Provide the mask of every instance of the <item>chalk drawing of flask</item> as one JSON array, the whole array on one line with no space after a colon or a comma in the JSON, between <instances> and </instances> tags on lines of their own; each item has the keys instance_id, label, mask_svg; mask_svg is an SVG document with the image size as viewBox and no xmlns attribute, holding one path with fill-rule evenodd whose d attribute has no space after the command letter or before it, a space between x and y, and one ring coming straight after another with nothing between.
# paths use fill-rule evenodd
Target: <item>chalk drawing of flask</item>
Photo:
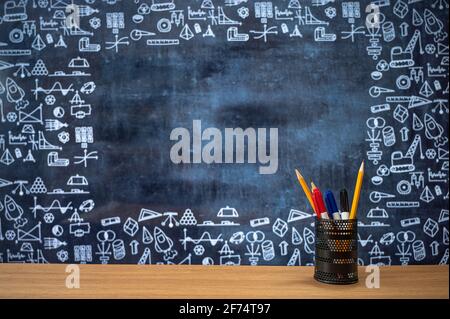
<instances>
[{"instance_id":1,"label":"chalk drawing of flask","mask_svg":"<svg viewBox=\"0 0 450 319\"><path fill-rule=\"evenodd\" d=\"M384 145L389 147L395 144L396 140L394 128L391 126L385 126L382 131L383 137Z\"/></svg>"},{"instance_id":2,"label":"chalk drawing of flask","mask_svg":"<svg viewBox=\"0 0 450 319\"><path fill-rule=\"evenodd\" d=\"M416 241L412 244L413 252L414 259L417 261L421 261L421 260L425 259L426 255L424 244L424 242L420 240L419 240L417 241Z\"/></svg>"},{"instance_id":3,"label":"chalk drawing of flask","mask_svg":"<svg viewBox=\"0 0 450 319\"><path fill-rule=\"evenodd\" d=\"M263 242L262 242L261 246L262 248L263 258L265 261L269 261L273 259L274 259L275 255L274 246L272 241L268 240L267 240Z\"/></svg>"},{"instance_id":4,"label":"chalk drawing of flask","mask_svg":"<svg viewBox=\"0 0 450 319\"><path fill-rule=\"evenodd\" d=\"M383 23L382 28L383 33L383 37L386 42L390 42L394 40L395 38L395 30L394 25L392 22L388 21L388 22Z\"/></svg>"},{"instance_id":5,"label":"chalk drawing of flask","mask_svg":"<svg viewBox=\"0 0 450 319\"><path fill-rule=\"evenodd\" d=\"M113 253L114 257L116 260L120 260L124 258L126 253L125 250L124 241L120 239L117 239L112 243L113 247Z\"/></svg>"}]
</instances>

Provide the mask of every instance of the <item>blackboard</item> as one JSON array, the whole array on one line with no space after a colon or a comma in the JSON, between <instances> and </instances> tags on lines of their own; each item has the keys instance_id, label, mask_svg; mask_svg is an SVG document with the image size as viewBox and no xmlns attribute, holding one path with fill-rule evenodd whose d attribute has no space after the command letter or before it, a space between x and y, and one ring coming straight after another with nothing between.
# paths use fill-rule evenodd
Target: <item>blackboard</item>
<instances>
[{"instance_id":1,"label":"blackboard","mask_svg":"<svg viewBox=\"0 0 450 319\"><path fill-rule=\"evenodd\" d=\"M352 193L358 168L365 159L366 171L359 209L359 264L448 264L448 5L446 1L379 0L375 1L249 1L95 0L75 1L4 1L0 29L0 99L2 121L0 135L0 262L100 263L262 265L311 265L314 261L314 215L295 177L294 168L300 168L304 175L322 188L337 192L345 186ZM277 140L270 173L263 174L260 152L252 163L248 152L255 143L245 142L243 163L236 162L240 152L232 149L230 162L207 163L193 146L199 122L202 129L212 128L221 133L223 153L227 129L254 130L256 139L268 148ZM180 137L173 132L178 128L190 135L189 163L176 163L169 154ZM269 138L271 130L278 133L277 138Z\"/></svg>"}]
</instances>

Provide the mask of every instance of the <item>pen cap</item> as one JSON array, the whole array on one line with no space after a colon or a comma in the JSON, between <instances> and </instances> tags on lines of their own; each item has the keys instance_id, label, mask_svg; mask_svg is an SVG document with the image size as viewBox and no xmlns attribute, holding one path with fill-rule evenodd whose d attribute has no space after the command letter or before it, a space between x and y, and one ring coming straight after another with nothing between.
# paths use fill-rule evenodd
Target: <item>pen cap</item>
<instances>
[{"instance_id":1,"label":"pen cap","mask_svg":"<svg viewBox=\"0 0 450 319\"><path fill-rule=\"evenodd\" d=\"M324 219L329 219L328 213L326 212L322 212L321 214L321 218Z\"/></svg>"},{"instance_id":2,"label":"pen cap","mask_svg":"<svg viewBox=\"0 0 450 319\"><path fill-rule=\"evenodd\" d=\"M347 220L323 219L316 219L315 226L315 265L314 278L318 281L331 284L349 284L358 282L358 267L357 262L358 258L357 245L357 219Z\"/></svg>"},{"instance_id":3,"label":"pen cap","mask_svg":"<svg viewBox=\"0 0 450 319\"><path fill-rule=\"evenodd\" d=\"M334 212L336 213L332 213L334 214L332 215L334 220L340 220L341 218L341 214L338 212Z\"/></svg>"},{"instance_id":4,"label":"pen cap","mask_svg":"<svg viewBox=\"0 0 450 319\"><path fill-rule=\"evenodd\" d=\"M349 203L348 194L345 188L340 191L340 207L342 212L348 212L350 211L350 207Z\"/></svg>"}]
</instances>

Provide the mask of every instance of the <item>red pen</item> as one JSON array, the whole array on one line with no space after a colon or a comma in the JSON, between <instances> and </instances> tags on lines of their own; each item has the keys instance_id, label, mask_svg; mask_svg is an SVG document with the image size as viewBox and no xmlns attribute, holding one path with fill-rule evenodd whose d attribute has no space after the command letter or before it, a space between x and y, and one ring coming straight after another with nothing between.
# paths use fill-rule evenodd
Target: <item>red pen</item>
<instances>
[{"instance_id":1,"label":"red pen","mask_svg":"<svg viewBox=\"0 0 450 319\"><path fill-rule=\"evenodd\" d=\"M322 213L326 212L325 203L324 205L323 197L321 191L317 188L316 187L313 191L313 196L317 210L317 214L321 217Z\"/></svg>"},{"instance_id":2,"label":"red pen","mask_svg":"<svg viewBox=\"0 0 450 319\"><path fill-rule=\"evenodd\" d=\"M318 207L315 194L314 195L314 191L313 190L312 196L312 200L314 204L314 207L316 207L315 213L316 211L317 216L320 220L321 216L321 214L317 208Z\"/></svg>"}]
</instances>

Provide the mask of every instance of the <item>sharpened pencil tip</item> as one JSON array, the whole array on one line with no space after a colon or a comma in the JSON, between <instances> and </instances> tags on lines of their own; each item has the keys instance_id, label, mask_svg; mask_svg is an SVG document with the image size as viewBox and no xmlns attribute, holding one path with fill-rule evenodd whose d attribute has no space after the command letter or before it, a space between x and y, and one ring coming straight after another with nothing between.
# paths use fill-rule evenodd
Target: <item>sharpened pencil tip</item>
<instances>
[{"instance_id":1,"label":"sharpened pencil tip","mask_svg":"<svg viewBox=\"0 0 450 319\"><path fill-rule=\"evenodd\" d=\"M318 187L313 183L315 182L311 182L311 186L312 190L316 189Z\"/></svg>"},{"instance_id":2,"label":"sharpened pencil tip","mask_svg":"<svg viewBox=\"0 0 450 319\"><path fill-rule=\"evenodd\" d=\"M364 161L362 161L361 165L359 170L362 171L364 170Z\"/></svg>"}]
</instances>

